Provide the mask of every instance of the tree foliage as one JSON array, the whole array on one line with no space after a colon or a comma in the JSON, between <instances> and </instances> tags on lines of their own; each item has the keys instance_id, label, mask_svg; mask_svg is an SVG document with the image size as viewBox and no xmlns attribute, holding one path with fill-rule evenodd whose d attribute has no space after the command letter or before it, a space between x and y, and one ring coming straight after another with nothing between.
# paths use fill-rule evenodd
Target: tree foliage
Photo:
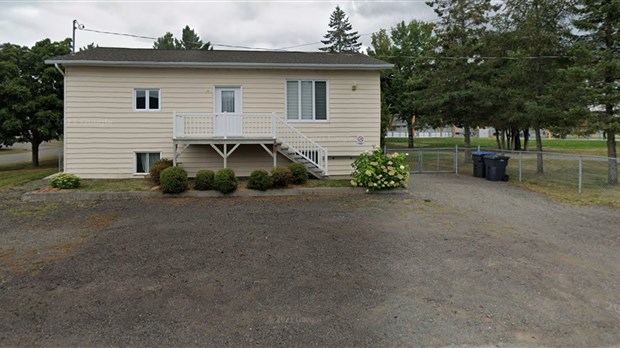
<instances>
[{"instance_id":1,"label":"tree foliage","mask_svg":"<svg viewBox=\"0 0 620 348\"><path fill-rule=\"evenodd\" d=\"M407 122L409 132L409 146L413 148L413 140L412 133L415 125L422 126L426 124L424 117L429 114L425 103L428 78L429 64L428 56L432 53L436 45L432 24L414 20L408 23L400 22L388 32L384 29L372 35L372 44L368 51L369 55L388 62L395 65L392 69L384 71L381 76L382 98L382 119L386 127L395 117Z\"/></svg>"},{"instance_id":2,"label":"tree foliage","mask_svg":"<svg viewBox=\"0 0 620 348\"><path fill-rule=\"evenodd\" d=\"M578 76L585 76L582 81L586 86L586 99L589 106L589 116L586 120L589 127L602 130L606 133L608 158L612 158L608 162L608 183L614 185L618 185L617 153L616 134L620 133L620 2L613 0L580 0L574 8L577 18L573 22L580 35L578 43L581 55L575 68Z\"/></svg>"},{"instance_id":3,"label":"tree foliage","mask_svg":"<svg viewBox=\"0 0 620 348\"><path fill-rule=\"evenodd\" d=\"M357 32L352 31L352 26L350 23L348 18L343 10L338 5L330 17L329 29L321 42L326 46L318 49L322 51L333 52L358 52L362 44L358 41L360 37Z\"/></svg>"},{"instance_id":4,"label":"tree foliage","mask_svg":"<svg viewBox=\"0 0 620 348\"><path fill-rule=\"evenodd\" d=\"M436 28L438 43L430 77L430 90L428 103L435 111L435 116L444 124L455 124L464 128L464 143L465 147L470 147L471 128L484 122L480 114L480 110L485 101L483 86L482 56L484 52L484 38L488 31L490 18L498 8L491 0L435 0L426 3L435 10L439 18Z\"/></svg>"},{"instance_id":5,"label":"tree foliage","mask_svg":"<svg viewBox=\"0 0 620 348\"><path fill-rule=\"evenodd\" d=\"M173 49L196 50L213 50L213 47L210 42L203 42L195 31L187 25L182 31L181 39L175 38L173 34L169 32L160 37L154 42L153 47L155 49Z\"/></svg>"},{"instance_id":6,"label":"tree foliage","mask_svg":"<svg viewBox=\"0 0 620 348\"><path fill-rule=\"evenodd\" d=\"M52 57L68 54L71 50L71 39L66 39L60 42L54 42L46 39L36 43L30 48L8 43L0 46L0 112L0 137L6 145L14 141L32 143L32 159L33 165L38 166L38 151L40 143L60 138L63 128L63 76L52 66L45 64L45 60Z\"/></svg>"}]
</instances>

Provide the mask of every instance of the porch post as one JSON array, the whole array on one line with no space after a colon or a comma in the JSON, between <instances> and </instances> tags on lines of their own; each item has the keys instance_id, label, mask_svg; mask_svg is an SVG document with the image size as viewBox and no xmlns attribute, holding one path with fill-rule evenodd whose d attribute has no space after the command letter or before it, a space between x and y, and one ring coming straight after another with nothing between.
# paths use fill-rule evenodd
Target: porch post
<instances>
[{"instance_id":1,"label":"porch post","mask_svg":"<svg viewBox=\"0 0 620 348\"><path fill-rule=\"evenodd\" d=\"M178 144L174 143L173 148L173 166L176 166L177 164L177 150Z\"/></svg>"},{"instance_id":2,"label":"porch post","mask_svg":"<svg viewBox=\"0 0 620 348\"><path fill-rule=\"evenodd\" d=\"M275 142L273 144L273 167L276 168L277 166L277 146Z\"/></svg>"},{"instance_id":3,"label":"porch post","mask_svg":"<svg viewBox=\"0 0 620 348\"><path fill-rule=\"evenodd\" d=\"M228 144L224 143L224 149L223 153L224 153L223 159L224 163L224 168L227 168L227 158L228 156L227 145Z\"/></svg>"}]
</instances>

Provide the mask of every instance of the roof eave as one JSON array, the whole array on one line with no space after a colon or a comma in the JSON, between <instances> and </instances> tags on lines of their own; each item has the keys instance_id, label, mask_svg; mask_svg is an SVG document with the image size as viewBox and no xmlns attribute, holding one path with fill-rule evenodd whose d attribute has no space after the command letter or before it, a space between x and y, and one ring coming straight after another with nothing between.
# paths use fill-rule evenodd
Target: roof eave
<instances>
[{"instance_id":1,"label":"roof eave","mask_svg":"<svg viewBox=\"0 0 620 348\"><path fill-rule=\"evenodd\" d=\"M393 68L393 64L309 64L287 63L249 63L215 62L163 62L133 61L110 61L88 60L57 60L52 59L44 61L47 64L61 64L65 66L105 66L128 67L154 67L187 68L227 68L250 69L297 69L320 70L380 70Z\"/></svg>"}]
</instances>

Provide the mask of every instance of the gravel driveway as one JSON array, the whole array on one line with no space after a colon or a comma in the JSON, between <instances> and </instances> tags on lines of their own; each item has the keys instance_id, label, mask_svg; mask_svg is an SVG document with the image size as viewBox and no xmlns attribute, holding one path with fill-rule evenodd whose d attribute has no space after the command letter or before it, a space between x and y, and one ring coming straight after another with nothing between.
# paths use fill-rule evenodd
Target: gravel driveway
<instances>
[{"instance_id":1,"label":"gravel driveway","mask_svg":"<svg viewBox=\"0 0 620 348\"><path fill-rule=\"evenodd\" d=\"M620 210L560 205L511 185L456 175L419 175L412 177L411 195L368 195L353 197L238 198L220 199L172 199L41 204L15 201L16 194L0 193L0 346L25 345L64 346L397 346L502 345L582 347L620 344Z\"/></svg>"}]
</instances>

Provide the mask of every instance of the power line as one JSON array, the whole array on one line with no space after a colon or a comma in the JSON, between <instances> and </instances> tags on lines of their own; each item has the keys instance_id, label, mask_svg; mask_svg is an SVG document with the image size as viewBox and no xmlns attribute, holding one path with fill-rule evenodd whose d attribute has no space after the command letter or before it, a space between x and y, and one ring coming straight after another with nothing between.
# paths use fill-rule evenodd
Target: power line
<instances>
[{"instance_id":1,"label":"power line","mask_svg":"<svg viewBox=\"0 0 620 348\"><path fill-rule=\"evenodd\" d=\"M375 58L383 59L390 58L420 59L439 60L443 59L444 60L499 60L503 59L510 60L519 60L523 59L525 60L548 59L575 58L574 56L527 56L519 57L497 56L487 56L465 57L434 56L410 56L376 55Z\"/></svg>"},{"instance_id":2,"label":"power line","mask_svg":"<svg viewBox=\"0 0 620 348\"><path fill-rule=\"evenodd\" d=\"M234 45L219 43L211 43L212 46L219 46L231 48L251 49L258 50L270 50L281 51L289 49L310 46L323 43L322 41L314 42L291 46L279 48L275 48L255 47L239 45ZM80 24L75 28L80 30L102 34L129 37L143 39L153 40L157 40L160 38L147 36L116 32L99 30L87 28L82 24ZM367 33L365 34L361 34L360 37L369 36L375 33ZM191 42L197 44L202 42Z\"/></svg>"},{"instance_id":3,"label":"power line","mask_svg":"<svg viewBox=\"0 0 620 348\"><path fill-rule=\"evenodd\" d=\"M152 37L148 36L123 33L108 31L98 30L86 28L83 24L77 24L79 25L75 28L80 30L85 31L103 34L120 36L137 38L142 39L155 40L159 39L156 37ZM251 49L262 50L275 50L270 48L256 47L245 46L239 45L233 45L218 43L211 43L212 46L219 46L233 48ZM192 42L193 43L204 43L199 41Z\"/></svg>"}]
</instances>

